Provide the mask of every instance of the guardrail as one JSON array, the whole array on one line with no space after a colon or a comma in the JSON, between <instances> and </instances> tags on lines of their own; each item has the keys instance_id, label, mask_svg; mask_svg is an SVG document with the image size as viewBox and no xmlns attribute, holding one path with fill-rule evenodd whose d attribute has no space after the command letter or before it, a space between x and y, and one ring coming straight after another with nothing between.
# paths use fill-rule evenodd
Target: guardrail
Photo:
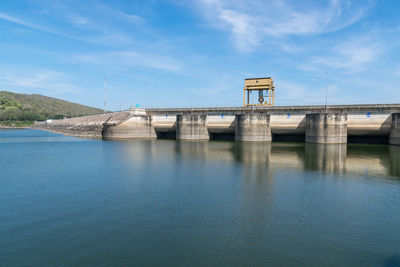
<instances>
[{"instance_id":1,"label":"guardrail","mask_svg":"<svg viewBox=\"0 0 400 267\"><path fill-rule=\"evenodd\" d=\"M345 111L354 110L383 110L396 110L400 111L400 104L358 104L354 105L327 105L329 106L321 105L292 106L256 107L213 107L191 108L150 108L146 109L147 114L164 113L190 113L188 112L200 113L211 112L209 113L218 112L231 112L235 113L239 112L268 111L314 111L336 111L341 110Z\"/></svg>"}]
</instances>

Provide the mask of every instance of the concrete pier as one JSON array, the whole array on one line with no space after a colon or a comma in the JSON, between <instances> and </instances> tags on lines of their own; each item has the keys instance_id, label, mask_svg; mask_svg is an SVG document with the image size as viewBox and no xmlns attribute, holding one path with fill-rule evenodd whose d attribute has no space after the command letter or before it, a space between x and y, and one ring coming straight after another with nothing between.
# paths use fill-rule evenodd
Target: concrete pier
<instances>
[{"instance_id":1,"label":"concrete pier","mask_svg":"<svg viewBox=\"0 0 400 267\"><path fill-rule=\"evenodd\" d=\"M313 114L306 114L306 134L305 138L306 142L310 143L333 144L340 144L347 143L347 123L348 115L343 113L317 113Z\"/></svg>"},{"instance_id":2,"label":"concrete pier","mask_svg":"<svg viewBox=\"0 0 400 267\"><path fill-rule=\"evenodd\" d=\"M389 140L389 144L396 145L400 145L400 113L393 113L392 116L392 128L390 134Z\"/></svg>"},{"instance_id":3,"label":"concrete pier","mask_svg":"<svg viewBox=\"0 0 400 267\"><path fill-rule=\"evenodd\" d=\"M176 115L176 140L210 140L209 134L206 123L207 123L207 115L197 114L186 114L182 115Z\"/></svg>"},{"instance_id":4,"label":"concrete pier","mask_svg":"<svg viewBox=\"0 0 400 267\"><path fill-rule=\"evenodd\" d=\"M271 135L270 122L270 115L263 113L251 113L249 114L240 114L236 115L235 123L236 127L235 132L235 141L272 141Z\"/></svg>"},{"instance_id":5,"label":"concrete pier","mask_svg":"<svg viewBox=\"0 0 400 267\"><path fill-rule=\"evenodd\" d=\"M123 122L116 125L109 123L105 123L102 135L104 139L124 140L131 139L155 139L157 136L154 128L152 124L152 116L148 115L132 115L129 119Z\"/></svg>"}]
</instances>

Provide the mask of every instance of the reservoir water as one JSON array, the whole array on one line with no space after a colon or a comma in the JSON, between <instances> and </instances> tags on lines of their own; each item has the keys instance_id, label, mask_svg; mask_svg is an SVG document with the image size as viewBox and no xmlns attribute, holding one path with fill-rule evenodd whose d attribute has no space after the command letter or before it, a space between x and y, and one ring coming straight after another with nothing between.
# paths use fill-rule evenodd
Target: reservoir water
<instances>
[{"instance_id":1,"label":"reservoir water","mask_svg":"<svg viewBox=\"0 0 400 267\"><path fill-rule=\"evenodd\" d=\"M71 266L81 265L104 266L126 265L139 266L216 266L225 265L252 266L278 265L282 266L400 266L400 146L352 144L344 145L324 145L276 142L271 144L245 143L226 141L192 142L178 142L173 140L131 141L122 142L81 139L35 130L0 130L0 265L23 266Z\"/></svg>"}]
</instances>

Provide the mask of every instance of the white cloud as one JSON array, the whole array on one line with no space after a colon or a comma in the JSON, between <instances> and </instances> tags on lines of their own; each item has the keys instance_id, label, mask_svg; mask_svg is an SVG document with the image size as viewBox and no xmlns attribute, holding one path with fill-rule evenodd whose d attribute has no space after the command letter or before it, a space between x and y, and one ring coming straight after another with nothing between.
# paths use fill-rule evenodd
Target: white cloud
<instances>
[{"instance_id":1,"label":"white cloud","mask_svg":"<svg viewBox=\"0 0 400 267\"><path fill-rule=\"evenodd\" d=\"M0 19L2 19L20 25L36 30L48 33L53 34L72 39L83 41L94 42L90 40L89 39L81 38L77 36L75 36L62 32L52 29L39 25L35 24L11 15L3 13L0 12Z\"/></svg>"},{"instance_id":2,"label":"white cloud","mask_svg":"<svg viewBox=\"0 0 400 267\"><path fill-rule=\"evenodd\" d=\"M312 64L322 66L333 68L343 69L346 73L351 74L364 71L370 63L376 61L381 54L385 52L385 48L382 42L375 38L376 36L373 38L369 37L343 41L326 51L326 55L322 56L317 56L312 59Z\"/></svg>"},{"instance_id":3,"label":"white cloud","mask_svg":"<svg viewBox=\"0 0 400 267\"><path fill-rule=\"evenodd\" d=\"M96 8L105 14L105 15L110 16L116 19L125 21L126 22L136 25L144 22L144 18L135 14L131 14L118 10L112 8L103 4L96 4L95 7Z\"/></svg>"},{"instance_id":4,"label":"white cloud","mask_svg":"<svg viewBox=\"0 0 400 267\"><path fill-rule=\"evenodd\" d=\"M116 68L134 66L145 67L159 69L169 71L174 71L178 70L182 67L181 63L169 57L163 55L151 53L140 53L133 51L112 51L103 53L93 54L79 55L71 58L72 61L107 66L115 67Z\"/></svg>"},{"instance_id":5,"label":"white cloud","mask_svg":"<svg viewBox=\"0 0 400 267\"><path fill-rule=\"evenodd\" d=\"M341 90L339 86L335 84L329 84L328 87L319 85L315 86L309 86L284 80L280 80L276 82L276 91L275 96L277 105L281 105L283 103L287 105L289 104L296 105L321 105L325 104L326 89L328 93L328 104L335 104L340 103L343 99L342 94L339 93Z\"/></svg>"},{"instance_id":6,"label":"white cloud","mask_svg":"<svg viewBox=\"0 0 400 267\"><path fill-rule=\"evenodd\" d=\"M275 97L278 101L289 102L287 103L292 103L296 101L301 101L303 104L304 100L302 99L309 99L309 95L311 95L310 89L302 85L285 81L281 80L280 81L275 83L275 85L277 89L275 93Z\"/></svg>"},{"instance_id":7,"label":"white cloud","mask_svg":"<svg viewBox=\"0 0 400 267\"><path fill-rule=\"evenodd\" d=\"M0 19L8 21L14 23L24 26L34 29L46 32L50 32L53 33L53 32L49 30L34 24L18 18L14 16L0 12Z\"/></svg>"},{"instance_id":8,"label":"white cloud","mask_svg":"<svg viewBox=\"0 0 400 267\"><path fill-rule=\"evenodd\" d=\"M133 44L134 42L131 37L127 34L114 29L109 29L106 31L100 31L101 27L99 27L96 23L92 23L89 27L89 18L72 14L69 14L67 23L72 24L78 27L85 26L87 31L82 35L68 33L68 31L51 28L39 24L33 23L26 19L21 19L15 16L0 12L0 19L4 20L20 25L36 30L47 33L56 35L61 36L65 38L76 40L89 43L100 44L111 46L126 45Z\"/></svg>"},{"instance_id":9,"label":"white cloud","mask_svg":"<svg viewBox=\"0 0 400 267\"><path fill-rule=\"evenodd\" d=\"M251 17L246 14L242 14L235 11L227 9L224 9L219 13L218 18L225 22L229 23L231 26L231 30L236 44L239 49L244 50L248 48L248 46L258 45L260 42L259 38L257 35L257 30L253 26L251 22Z\"/></svg>"},{"instance_id":10,"label":"white cloud","mask_svg":"<svg viewBox=\"0 0 400 267\"><path fill-rule=\"evenodd\" d=\"M232 34L236 47L241 50L248 50L257 45L261 44L265 38L280 38L293 35L299 35L316 34L332 32L346 27L360 20L374 3L374 1L364 1L358 4L347 1L331 0L322 2L298 1L264 1L256 0L252 1L238 0L226 1L228 0L199 0L204 13L209 20L213 22L215 26L221 27L221 23L227 27Z\"/></svg>"},{"instance_id":11,"label":"white cloud","mask_svg":"<svg viewBox=\"0 0 400 267\"><path fill-rule=\"evenodd\" d=\"M15 90L19 89L23 90L30 89L34 89L35 92L42 90L49 95L58 95L64 93L68 93L79 94L83 89L73 84L69 81L70 77L63 73L47 69L26 67L0 67L0 84L5 90L4 86L6 86L11 90Z\"/></svg>"},{"instance_id":12,"label":"white cloud","mask_svg":"<svg viewBox=\"0 0 400 267\"><path fill-rule=\"evenodd\" d=\"M73 24L82 25L88 24L89 20L88 18L80 16L75 15L71 15L71 20Z\"/></svg>"}]
</instances>

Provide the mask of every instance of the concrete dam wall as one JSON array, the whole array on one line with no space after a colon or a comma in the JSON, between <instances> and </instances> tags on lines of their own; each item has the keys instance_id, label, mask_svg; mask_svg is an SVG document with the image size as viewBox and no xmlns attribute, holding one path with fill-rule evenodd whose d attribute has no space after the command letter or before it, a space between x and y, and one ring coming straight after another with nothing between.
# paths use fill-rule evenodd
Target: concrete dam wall
<instances>
[{"instance_id":1,"label":"concrete dam wall","mask_svg":"<svg viewBox=\"0 0 400 267\"><path fill-rule=\"evenodd\" d=\"M346 143L353 138L377 138L393 144L400 144L400 104L389 104L385 105L351 105L329 106L294 106L245 108L241 107L225 108L162 109L133 109L129 111L55 121L45 125L41 124L38 128L76 135L90 135L113 140L170 138L174 138L178 140L207 140L219 137L233 139L239 141L260 141L265 142L277 140L283 136L294 136L308 143Z\"/></svg>"},{"instance_id":2,"label":"concrete dam wall","mask_svg":"<svg viewBox=\"0 0 400 267\"><path fill-rule=\"evenodd\" d=\"M105 124L108 123L109 125L118 124L127 119L131 116L130 112L120 112L116 113L109 113L89 116L64 119L59 120L55 120L44 122L37 122L31 127L35 129L40 129L57 133L74 136L85 137L102 138L102 134Z\"/></svg>"}]
</instances>

